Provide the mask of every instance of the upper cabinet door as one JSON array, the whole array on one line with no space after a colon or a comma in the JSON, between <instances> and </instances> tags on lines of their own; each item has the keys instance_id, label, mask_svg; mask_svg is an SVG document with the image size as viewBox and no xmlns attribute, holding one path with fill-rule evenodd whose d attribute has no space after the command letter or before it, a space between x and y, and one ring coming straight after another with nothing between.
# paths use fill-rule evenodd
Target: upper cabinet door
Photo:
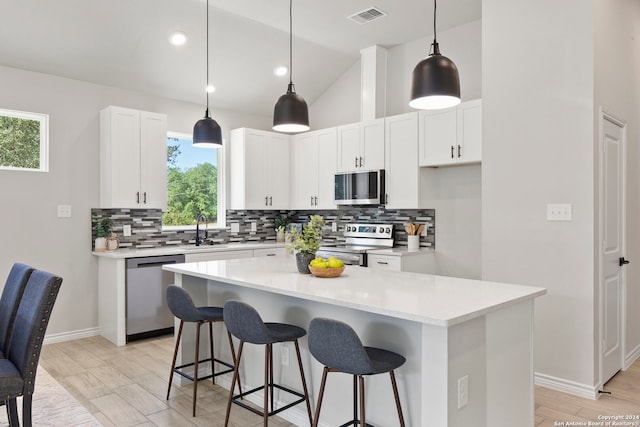
<instances>
[{"instance_id":1,"label":"upper cabinet door","mask_svg":"<svg viewBox=\"0 0 640 427\"><path fill-rule=\"evenodd\" d=\"M141 164L140 162L141 201L143 207L160 207L165 210L167 206L167 122L166 115L148 112L141 112L140 121L140 152Z\"/></svg>"},{"instance_id":2,"label":"upper cabinet door","mask_svg":"<svg viewBox=\"0 0 640 427\"><path fill-rule=\"evenodd\" d=\"M337 168L337 128L330 128L317 132L317 145L318 149L317 156L318 162L317 191L317 200L314 207L318 209L336 209L337 207L334 202L334 179Z\"/></svg>"},{"instance_id":3,"label":"upper cabinet door","mask_svg":"<svg viewBox=\"0 0 640 427\"><path fill-rule=\"evenodd\" d=\"M262 160L267 163L267 180L269 203L269 209L290 209L290 184L291 180L290 171L290 136L278 133L269 132L268 143L265 147L265 152Z\"/></svg>"},{"instance_id":4,"label":"upper cabinet door","mask_svg":"<svg viewBox=\"0 0 640 427\"><path fill-rule=\"evenodd\" d=\"M416 209L420 207L420 186L418 158L418 112L414 112L385 118L385 179L386 207L396 209Z\"/></svg>"},{"instance_id":5,"label":"upper cabinet door","mask_svg":"<svg viewBox=\"0 0 640 427\"><path fill-rule=\"evenodd\" d=\"M361 123L360 141L359 168L363 170L376 170L383 169L385 164L385 118L378 119Z\"/></svg>"},{"instance_id":6,"label":"upper cabinet door","mask_svg":"<svg viewBox=\"0 0 640 427\"><path fill-rule=\"evenodd\" d=\"M457 139L458 143L461 147L461 155L459 159L459 163L474 163L481 162L482 154L482 104L480 99L460 104L457 110Z\"/></svg>"},{"instance_id":7,"label":"upper cabinet door","mask_svg":"<svg viewBox=\"0 0 640 427\"><path fill-rule=\"evenodd\" d=\"M315 205L315 201L314 197L317 197L318 183L318 169L319 165L318 150L318 139L314 132L296 135L292 137L293 165L293 178L292 182L294 195L293 204L293 209L313 209Z\"/></svg>"},{"instance_id":8,"label":"upper cabinet door","mask_svg":"<svg viewBox=\"0 0 640 427\"><path fill-rule=\"evenodd\" d=\"M337 129L337 148L338 152L337 163L337 168L338 172L346 172L353 171L359 168L360 138L360 122L348 125L340 126Z\"/></svg>"}]
</instances>

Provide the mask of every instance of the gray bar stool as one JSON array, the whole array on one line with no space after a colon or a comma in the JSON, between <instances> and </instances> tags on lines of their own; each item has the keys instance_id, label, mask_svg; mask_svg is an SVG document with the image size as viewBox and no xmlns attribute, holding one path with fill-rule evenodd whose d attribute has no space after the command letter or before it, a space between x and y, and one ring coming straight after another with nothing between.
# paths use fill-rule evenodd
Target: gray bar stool
<instances>
[{"instance_id":1,"label":"gray bar stool","mask_svg":"<svg viewBox=\"0 0 640 427\"><path fill-rule=\"evenodd\" d=\"M234 365L215 358L214 353L212 323L223 321L223 307L196 307L190 296L183 288L170 284L167 288L167 305L174 316L180 319L180 323L171 368L167 393L167 401L169 398L174 372L183 377L193 381L193 391L192 416L195 417L198 381L212 378L214 385L216 376L232 372ZM176 366L176 359L181 339L184 322L191 322L196 323L196 334L194 362ZM203 323L208 323L209 329L210 359L199 360L200 329ZM203 377L198 376L199 363L211 362L211 374ZM230 332L227 331L228 338L233 360L236 360L235 351ZM229 368L215 373L213 362L217 362ZM191 376L181 369L194 365L194 375Z\"/></svg>"},{"instance_id":2,"label":"gray bar stool","mask_svg":"<svg viewBox=\"0 0 640 427\"><path fill-rule=\"evenodd\" d=\"M231 300L224 303L224 321L227 328L240 342L227 407L225 422L225 427L229 422L231 403L234 403L263 417L264 427L268 426L268 417L279 413L299 403L306 402L310 424L313 423L310 403L299 348L298 339L306 335L306 331L302 328L290 324L274 323L265 323L253 307L243 302ZM273 382L273 365L272 344L284 342L294 342L303 389L303 393L297 392ZM264 386L260 386L234 396L235 383L239 381L239 368L244 342L265 346ZM295 401L275 410L273 397L274 387L298 397ZM245 396L260 390L264 390L264 402L262 412L246 404L240 400Z\"/></svg>"},{"instance_id":3,"label":"gray bar stool","mask_svg":"<svg viewBox=\"0 0 640 427\"><path fill-rule=\"evenodd\" d=\"M313 426L317 427L328 372L341 372L353 375L353 419L339 427L352 425L371 426L366 423L365 412L364 376L385 373L389 372L401 427L405 426L395 378L394 370L403 365L406 359L397 353L373 347L365 347L353 329L346 323L331 319L321 318L315 318L310 322L308 342L310 351L314 358L324 365L323 373ZM358 378L360 389L360 419L358 419Z\"/></svg>"}]
</instances>

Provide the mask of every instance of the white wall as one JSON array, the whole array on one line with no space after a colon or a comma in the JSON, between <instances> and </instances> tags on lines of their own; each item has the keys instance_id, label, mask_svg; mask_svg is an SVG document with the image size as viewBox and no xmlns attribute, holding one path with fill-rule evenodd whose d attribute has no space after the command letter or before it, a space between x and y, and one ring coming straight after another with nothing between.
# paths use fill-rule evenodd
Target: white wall
<instances>
[{"instance_id":1,"label":"white wall","mask_svg":"<svg viewBox=\"0 0 640 427\"><path fill-rule=\"evenodd\" d=\"M613 1L607 0L597 0L595 4L595 105L627 124L627 249L625 257L633 262L625 267L627 275L627 294L626 319L627 323L625 357L629 361L640 354L640 314L637 306L640 299L640 262L640 241L637 237L640 233L640 222L638 215L640 208L640 188L637 184L640 180L640 148L638 144L640 136L640 82L637 77L640 73L640 3L636 0ZM594 125L597 125L597 114L594 118Z\"/></svg>"},{"instance_id":2,"label":"white wall","mask_svg":"<svg viewBox=\"0 0 640 427\"><path fill-rule=\"evenodd\" d=\"M360 121L360 89L361 85L360 64L359 59L324 93L316 100L313 104L309 105L309 115L310 125L313 130L323 129L333 127L342 124L354 123Z\"/></svg>"},{"instance_id":3,"label":"white wall","mask_svg":"<svg viewBox=\"0 0 640 427\"><path fill-rule=\"evenodd\" d=\"M28 111L49 114L50 124L50 173L0 171L0 220L3 224L0 251L0 286L3 286L13 262L20 261L60 275L64 280L48 330L48 335L97 328L97 260L91 254L90 208L99 207L99 111L110 104L168 114L168 126L170 130L191 134L194 123L204 115L204 107L93 84L4 67L0 67L0 108ZM228 141L229 129L240 126L265 127L270 126L271 117L249 116L213 109L212 114L222 127L224 138ZM60 203L72 205L72 218L57 218L57 207Z\"/></svg>"},{"instance_id":4,"label":"white wall","mask_svg":"<svg viewBox=\"0 0 640 427\"><path fill-rule=\"evenodd\" d=\"M482 52L483 135L482 196L482 279L542 286L548 288L548 295L536 301L536 338L535 371L581 389L594 385L594 169L593 10L592 3L579 0L555 1L503 0L483 0ZM546 222L547 203L572 203L573 222Z\"/></svg>"}]
</instances>

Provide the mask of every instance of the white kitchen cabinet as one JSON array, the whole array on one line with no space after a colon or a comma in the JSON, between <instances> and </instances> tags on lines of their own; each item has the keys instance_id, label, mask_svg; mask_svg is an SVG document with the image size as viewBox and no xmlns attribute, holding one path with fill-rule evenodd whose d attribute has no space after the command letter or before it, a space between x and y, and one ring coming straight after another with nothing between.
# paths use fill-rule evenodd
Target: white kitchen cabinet
<instances>
[{"instance_id":1,"label":"white kitchen cabinet","mask_svg":"<svg viewBox=\"0 0 640 427\"><path fill-rule=\"evenodd\" d=\"M337 166L337 172L345 172L361 170L378 170L384 168L385 143L384 118L341 126L337 127L337 147L338 151Z\"/></svg>"},{"instance_id":2,"label":"white kitchen cabinet","mask_svg":"<svg viewBox=\"0 0 640 427\"><path fill-rule=\"evenodd\" d=\"M415 209L420 208L420 171L418 159L418 112L404 114L385 118L385 190L386 208L395 209Z\"/></svg>"},{"instance_id":3,"label":"white kitchen cabinet","mask_svg":"<svg viewBox=\"0 0 640 427\"><path fill-rule=\"evenodd\" d=\"M418 251L409 251L404 248L393 248L395 249L380 250L381 253L368 253L368 268L378 269L390 271L419 273L428 274L434 274L435 270L435 255L433 250L427 249L422 249Z\"/></svg>"},{"instance_id":4,"label":"white kitchen cabinet","mask_svg":"<svg viewBox=\"0 0 640 427\"><path fill-rule=\"evenodd\" d=\"M278 248L260 249L254 249L253 252L253 257L274 256L286 256L287 254L285 247L276 247Z\"/></svg>"},{"instance_id":5,"label":"white kitchen cabinet","mask_svg":"<svg viewBox=\"0 0 640 427\"><path fill-rule=\"evenodd\" d=\"M336 127L292 136L293 170L293 209L335 209L334 196L334 176L336 171L337 157L337 132Z\"/></svg>"},{"instance_id":6,"label":"white kitchen cabinet","mask_svg":"<svg viewBox=\"0 0 640 427\"><path fill-rule=\"evenodd\" d=\"M230 153L230 209L252 209L277 210L290 208L290 140L288 135L265 131L243 128L231 130Z\"/></svg>"},{"instance_id":7,"label":"white kitchen cabinet","mask_svg":"<svg viewBox=\"0 0 640 427\"><path fill-rule=\"evenodd\" d=\"M225 260L232 259L249 258L253 257L253 250L247 249L243 250L219 251L211 252L185 253L185 262L199 262L206 261Z\"/></svg>"},{"instance_id":8,"label":"white kitchen cabinet","mask_svg":"<svg viewBox=\"0 0 640 427\"><path fill-rule=\"evenodd\" d=\"M101 208L150 208L167 209L167 149L166 145L167 129L167 115L111 106L102 110L100 114L100 128L101 200Z\"/></svg>"},{"instance_id":9,"label":"white kitchen cabinet","mask_svg":"<svg viewBox=\"0 0 640 427\"><path fill-rule=\"evenodd\" d=\"M477 163L481 162L481 146L482 134L481 123L482 109L481 100L476 100L461 103L457 107L441 110L426 110L419 112L419 166L448 166L462 164Z\"/></svg>"}]
</instances>

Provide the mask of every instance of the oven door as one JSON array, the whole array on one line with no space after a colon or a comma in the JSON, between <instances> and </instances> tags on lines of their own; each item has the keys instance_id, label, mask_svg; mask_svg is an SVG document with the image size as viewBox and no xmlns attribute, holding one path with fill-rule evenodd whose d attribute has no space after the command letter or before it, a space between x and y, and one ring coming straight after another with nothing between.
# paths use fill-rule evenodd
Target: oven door
<instances>
[{"instance_id":1,"label":"oven door","mask_svg":"<svg viewBox=\"0 0 640 427\"><path fill-rule=\"evenodd\" d=\"M345 265L366 266L366 254L362 253L360 254L358 253L342 252L329 249L320 249L316 252L316 256L326 259L330 257L334 257L343 261Z\"/></svg>"}]
</instances>

